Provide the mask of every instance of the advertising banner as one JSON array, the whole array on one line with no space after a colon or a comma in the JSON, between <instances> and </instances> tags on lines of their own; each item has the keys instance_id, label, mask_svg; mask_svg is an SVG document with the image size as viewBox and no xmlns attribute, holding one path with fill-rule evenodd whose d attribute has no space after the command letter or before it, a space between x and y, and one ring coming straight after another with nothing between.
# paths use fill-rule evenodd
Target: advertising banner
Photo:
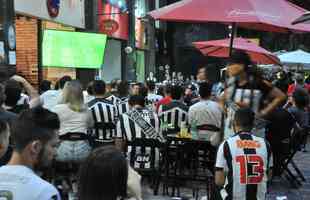
<instances>
[{"instance_id":1,"label":"advertising banner","mask_svg":"<svg viewBox=\"0 0 310 200\"><path fill-rule=\"evenodd\" d=\"M16 13L21 14L28 16L32 16L36 17L40 19L51 21L70 26L75 27L81 28L85 28L85 17L84 0L14 0Z\"/></svg>"},{"instance_id":2,"label":"advertising banner","mask_svg":"<svg viewBox=\"0 0 310 200\"><path fill-rule=\"evenodd\" d=\"M126 1L124 0L116 1L119 3L114 3L114 1L104 0L99 0L98 3L98 20L100 33L101 32L113 38L125 40L128 40L128 25L129 21L128 14L126 10Z\"/></svg>"}]
</instances>

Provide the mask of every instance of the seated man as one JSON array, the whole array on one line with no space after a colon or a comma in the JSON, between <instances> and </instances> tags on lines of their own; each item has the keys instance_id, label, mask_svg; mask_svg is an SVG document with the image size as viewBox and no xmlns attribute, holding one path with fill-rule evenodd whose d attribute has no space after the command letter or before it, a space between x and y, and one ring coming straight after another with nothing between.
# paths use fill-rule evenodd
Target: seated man
<instances>
[{"instance_id":1,"label":"seated man","mask_svg":"<svg viewBox=\"0 0 310 200\"><path fill-rule=\"evenodd\" d=\"M106 129L102 129L104 128L97 125L100 124L106 125L109 124L115 125L115 121L117 117L117 110L116 106L112 104L113 103L105 98L106 88L105 82L101 80L95 80L93 83L93 90L94 96L95 98L88 103L89 110L92 112L93 119L95 123L95 129L96 139L100 142L112 142L112 140L115 136L115 129L114 129L110 127L106 127Z\"/></svg>"},{"instance_id":2,"label":"seated man","mask_svg":"<svg viewBox=\"0 0 310 200\"><path fill-rule=\"evenodd\" d=\"M1 159L5 154L7 151L9 143L9 135L10 137L9 127L8 123L2 120L0 120L0 167L1 165Z\"/></svg>"},{"instance_id":3,"label":"seated man","mask_svg":"<svg viewBox=\"0 0 310 200\"><path fill-rule=\"evenodd\" d=\"M188 116L189 120L189 124L192 126L196 126L198 130L198 138L206 140L211 142L215 146L219 145L221 137L220 138L220 133L222 113L220 106L217 102L211 100L212 84L207 82L203 82L199 84L200 101L190 107Z\"/></svg>"},{"instance_id":4,"label":"seated man","mask_svg":"<svg viewBox=\"0 0 310 200\"><path fill-rule=\"evenodd\" d=\"M141 96L134 95L130 97L129 102L130 107L131 107L130 111L121 115L117 124L117 135L116 144L120 149L124 149L124 143L133 141L137 138L153 139L157 139L161 142L163 140L161 135L160 128L160 122L158 117L155 112L145 108L145 99ZM132 150L130 145L127 150L128 156ZM145 167L135 166L135 168L143 168ZM142 153L136 151L136 155ZM146 151L145 156L150 153ZM140 162L136 161L135 165ZM158 156L156 158L158 161Z\"/></svg>"},{"instance_id":5,"label":"seated man","mask_svg":"<svg viewBox=\"0 0 310 200\"><path fill-rule=\"evenodd\" d=\"M23 112L14 124L11 131L13 140L15 144L14 151L12 157L7 165L0 167L0 199L29 200L60 200L59 194L56 188L49 183L45 181L35 174L34 170L43 167L47 167L53 159L56 153L56 147L58 143L57 132L60 126L59 119L57 115L41 107L37 107Z\"/></svg>"},{"instance_id":6,"label":"seated man","mask_svg":"<svg viewBox=\"0 0 310 200\"><path fill-rule=\"evenodd\" d=\"M181 124L186 123L187 123L188 119L188 106L187 106L181 101L182 93L183 95L183 90L181 86L180 86L175 85L171 87L171 95L172 101L169 103L165 105L160 105L158 112L158 114L162 122L171 127L171 129L180 130L181 126Z\"/></svg>"},{"instance_id":7,"label":"seated man","mask_svg":"<svg viewBox=\"0 0 310 200\"><path fill-rule=\"evenodd\" d=\"M273 162L270 148L268 143L262 138L254 136L251 132L254 123L255 115L251 109L247 108L242 108L237 110L234 117L233 126L236 135L229 138L220 145L217 155L216 164L215 182L218 187L221 187L220 192L222 199L245 200L255 199L260 200L265 200L267 189L267 180L271 173L271 169Z\"/></svg>"},{"instance_id":8,"label":"seated man","mask_svg":"<svg viewBox=\"0 0 310 200\"><path fill-rule=\"evenodd\" d=\"M117 88L117 89L119 96L120 101L117 104L118 116L129 111L129 106L128 102L129 96L129 85L127 81L122 81L118 83Z\"/></svg>"}]
</instances>

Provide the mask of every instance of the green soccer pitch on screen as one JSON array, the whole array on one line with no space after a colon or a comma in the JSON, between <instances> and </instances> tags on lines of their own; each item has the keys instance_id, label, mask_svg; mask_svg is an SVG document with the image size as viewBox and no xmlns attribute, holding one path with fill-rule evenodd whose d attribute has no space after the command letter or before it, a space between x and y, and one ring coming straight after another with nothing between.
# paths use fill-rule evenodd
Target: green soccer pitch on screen
<instances>
[{"instance_id":1,"label":"green soccer pitch on screen","mask_svg":"<svg viewBox=\"0 0 310 200\"><path fill-rule=\"evenodd\" d=\"M100 68L104 62L104 54L107 40L107 36L103 34L88 33L80 32L61 31L55 30L45 30L43 36L42 53L43 67L58 67L81 68L91 68L96 69Z\"/></svg>"}]
</instances>

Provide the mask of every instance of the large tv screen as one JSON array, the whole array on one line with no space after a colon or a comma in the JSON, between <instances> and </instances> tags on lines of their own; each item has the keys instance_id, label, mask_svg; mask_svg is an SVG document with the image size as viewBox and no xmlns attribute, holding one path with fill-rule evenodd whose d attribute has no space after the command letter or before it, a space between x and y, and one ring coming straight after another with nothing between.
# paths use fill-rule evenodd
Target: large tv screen
<instances>
[{"instance_id":1,"label":"large tv screen","mask_svg":"<svg viewBox=\"0 0 310 200\"><path fill-rule=\"evenodd\" d=\"M42 57L44 67L57 67L80 68L90 68L94 69L101 68L104 61L104 55L107 38L107 36L103 34L88 33L80 32L61 31L53 30L45 30L43 36L42 53L43 59Z\"/></svg>"}]
</instances>

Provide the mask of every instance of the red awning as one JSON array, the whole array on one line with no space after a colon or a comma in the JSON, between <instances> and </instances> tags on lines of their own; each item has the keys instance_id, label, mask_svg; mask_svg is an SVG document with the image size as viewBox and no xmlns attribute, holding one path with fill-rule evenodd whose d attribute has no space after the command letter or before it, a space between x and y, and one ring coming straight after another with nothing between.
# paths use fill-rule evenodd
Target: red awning
<instances>
[{"instance_id":1,"label":"red awning","mask_svg":"<svg viewBox=\"0 0 310 200\"><path fill-rule=\"evenodd\" d=\"M304 24L293 25L290 23L307 11L285 0L267 0L269 1L261 0L182 0L182 1L169 5L149 13L154 19L166 21L183 22L212 22L231 23L236 22L238 26L253 29L276 32L287 32L291 31L300 32L310 32L310 25Z\"/></svg>"},{"instance_id":2,"label":"red awning","mask_svg":"<svg viewBox=\"0 0 310 200\"><path fill-rule=\"evenodd\" d=\"M248 53L248 54L251 58L252 61L257 64L280 64L280 60L277 57L277 56L261 47L257 45L249 40L241 38L235 38L233 42L233 48L236 49L242 50ZM229 57L229 55L230 37L226 39L220 40L205 41L201 42L195 42L193 43L195 47L201 51L204 55L209 56L227 58Z\"/></svg>"}]
</instances>

